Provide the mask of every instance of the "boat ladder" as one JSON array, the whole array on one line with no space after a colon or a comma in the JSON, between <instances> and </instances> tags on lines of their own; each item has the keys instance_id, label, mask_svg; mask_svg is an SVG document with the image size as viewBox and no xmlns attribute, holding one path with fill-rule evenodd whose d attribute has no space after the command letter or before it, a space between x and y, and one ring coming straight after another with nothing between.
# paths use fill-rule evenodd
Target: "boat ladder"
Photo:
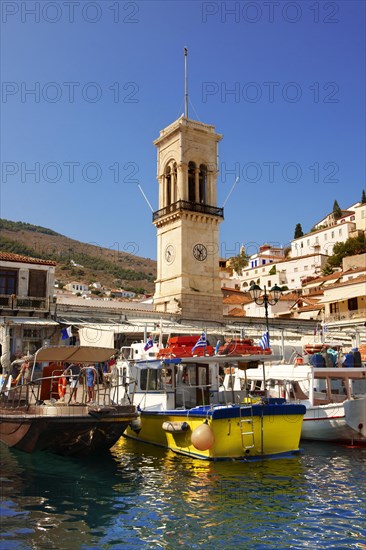
<instances>
[{"instance_id":1,"label":"boat ladder","mask_svg":"<svg viewBox=\"0 0 366 550\"><path fill-rule=\"evenodd\" d=\"M250 416L245 418L241 416L242 410L240 406L240 426L242 442L242 446L245 450L249 449L254 448L255 444L254 435L254 426L253 409L253 406L250 407ZM246 444L246 438L250 437L250 445Z\"/></svg>"}]
</instances>

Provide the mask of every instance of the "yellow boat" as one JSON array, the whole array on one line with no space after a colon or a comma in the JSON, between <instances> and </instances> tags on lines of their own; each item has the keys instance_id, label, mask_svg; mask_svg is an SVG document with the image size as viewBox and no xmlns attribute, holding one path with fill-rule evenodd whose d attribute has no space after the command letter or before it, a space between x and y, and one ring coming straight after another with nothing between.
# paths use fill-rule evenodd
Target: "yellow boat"
<instances>
[{"instance_id":1,"label":"yellow boat","mask_svg":"<svg viewBox=\"0 0 366 550\"><path fill-rule=\"evenodd\" d=\"M128 358L118 361L111 377L111 385L129 382L135 378L134 402L138 407L141 417L131 422L123 436L142 442L157 445L194 458L210 460L249 460L265 458L277 458L298 453L303 418L306 410L304 406L287 402L282 398L256 397L243 393L237 403L233 394L222 386L223 375L228 369L257 367L259 362L268 361L268 355L225 356L221 355L156 359L156 349L149 350L150 358L144 359L143 344L133 344L128 353Z\"/></svg>"}]
</instances>

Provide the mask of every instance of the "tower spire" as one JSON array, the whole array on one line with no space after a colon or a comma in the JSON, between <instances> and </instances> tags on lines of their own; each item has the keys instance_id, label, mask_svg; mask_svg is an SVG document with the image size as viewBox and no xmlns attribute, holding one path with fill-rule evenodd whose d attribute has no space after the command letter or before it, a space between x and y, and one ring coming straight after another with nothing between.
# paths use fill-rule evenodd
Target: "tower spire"
<instances>
[{"instance_id":1,"label":"tower spire","mask_svg":"<svg viewBox=\"0 0 366 550\"><path fill-rule=\"evenodd\" d=\"M184 48L184 52L185 68L185 116L188 120L188 73L187 69L188 55L188 50L185 46Z\"/></svg>"}]
</instances>

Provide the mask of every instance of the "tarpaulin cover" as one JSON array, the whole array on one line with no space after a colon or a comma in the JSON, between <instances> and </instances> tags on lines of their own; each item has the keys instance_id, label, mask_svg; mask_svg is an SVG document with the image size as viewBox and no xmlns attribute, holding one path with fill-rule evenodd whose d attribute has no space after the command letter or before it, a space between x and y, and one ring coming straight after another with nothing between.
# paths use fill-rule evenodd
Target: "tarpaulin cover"
<instances>
[{"instance_id":1,"label":"tarpaulin cover","mask_svg":"<svg viewBox=\"0 0 366 550\"><path fill-rule=\"evenodd\" d=\"M116 353L117 349L80 346L56 346L54 347L49 347L41 348L35 355L35 361L38 362L62 361L70 363L72 362L81 363L98 363L107 361Z\"/></svg>"}]
</instances>

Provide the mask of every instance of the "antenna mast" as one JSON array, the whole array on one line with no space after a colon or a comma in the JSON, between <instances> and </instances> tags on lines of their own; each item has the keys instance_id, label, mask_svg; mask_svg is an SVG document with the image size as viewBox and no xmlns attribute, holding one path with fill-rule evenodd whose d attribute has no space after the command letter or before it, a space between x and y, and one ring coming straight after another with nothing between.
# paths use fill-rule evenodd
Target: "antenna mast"
<instances>
[{"instance_id":1,"label":"antenna mast","mask_svg":"<svg viewBox=\"0 0 366 550\"><path fill-rule=\"evenodd\" d=\"M188 120L188 81L187 64L188 50L185 46L184 50L185 70L185 116Z\"/></svg>"}]
</instances>

